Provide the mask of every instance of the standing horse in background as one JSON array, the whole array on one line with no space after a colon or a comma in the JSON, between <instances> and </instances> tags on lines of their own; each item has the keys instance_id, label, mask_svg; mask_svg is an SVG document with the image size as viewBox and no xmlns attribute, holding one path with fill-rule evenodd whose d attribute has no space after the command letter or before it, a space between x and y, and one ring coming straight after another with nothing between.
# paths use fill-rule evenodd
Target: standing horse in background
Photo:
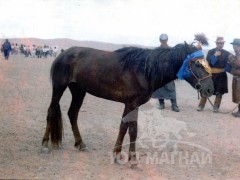
<instances>
[{"instance_id":1,"label":"standing horse in background","mask_svg":"<svg viewBox=\"0 0 240 180\"><path fill-rule=\"evenodd\" d=\"M62 134L63 130L61 113L59 101L68 86L72 95L72 101L68 113L72 128L75 140L75 146L81 150L87 148L81 137L77 123L78 115L86 93L102 98L115 101L120 102L125 104L125 108L123 113L118 136L114 149L117 163L120 156L124 137L128 129L130 139L129 158L133 164L136 163L135 143L137 136L137 129L138 107L145 103L150 99L153 92L167 83L176 79L180 68L190 72L190 76L183 76L193 87L198 89L204 97L210 97L214 91L211 76L204 68L200 62L199 58L204 58L202 53L198 58L191 55L200 50L193 45L189 45L185 42L184 44L179 44L172 48L164 48L146 49L134 47L123 48L113 52L104 51L90 48L78 47L73 47L61 53L54 61L51 68L52 90L52 99L48 110L46 130L43 139L43 144L44 148L48 148L49 135L51 137L51 141L53 145L58 147L62 140ZM206 44L207 40L202 37L202 42ZM188 57L188 61L184 60Z\"/></svg>"}]
</instances>

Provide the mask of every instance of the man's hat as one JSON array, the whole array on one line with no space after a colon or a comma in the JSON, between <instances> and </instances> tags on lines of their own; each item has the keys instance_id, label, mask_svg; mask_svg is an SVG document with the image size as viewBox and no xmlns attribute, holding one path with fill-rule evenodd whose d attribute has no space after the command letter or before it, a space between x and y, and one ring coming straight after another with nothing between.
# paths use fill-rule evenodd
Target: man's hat
<instances>
[{"instance_id":1,"label":"man's hat","mask_svg":"<svg viewBox=\"0 0 240 180\"><path fill-rule=\"evenodd\" d=\"M161 34L159 38L159 40L164 40L162 41L168 40L168 35L166 34Z\"/></svg>"},{"instance_id":2,"label":"man's hat","mask_svg":"<svg viewBox=\"0 0 240 180\"><path fill-rule=\"evenodd\" d=\"M240 45L240 39L236 38L235 38L232 43L229 43L235 45Z\"/></svg>"},{"instance_id":3,"label":"man's hat","mask_svg":"<svg viewBox=\"0 0 240 180\"><path fill-rule=\"evenodd\" d=\"M217 37L216 41L214 42L219 43L217 42L224 43L225 42L223 37Z\"/></svg>"}]
</instances>

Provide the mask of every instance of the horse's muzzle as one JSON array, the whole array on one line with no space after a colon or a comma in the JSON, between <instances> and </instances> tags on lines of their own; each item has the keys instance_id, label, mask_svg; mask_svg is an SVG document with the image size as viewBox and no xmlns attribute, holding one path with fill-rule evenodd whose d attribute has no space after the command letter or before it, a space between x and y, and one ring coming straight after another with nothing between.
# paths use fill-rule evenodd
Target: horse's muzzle
<instances>
[{"instance_id":1,"label":"horse's muzzle","mask_svg":"<svg viewBox=\"0 0 240 180\"><path fill-rule=\"evenodd\" d=\"M200 91L202 95L202 96L207 97L209 97L213 95L214 91L214 89L212 88L207 88L205 89L201 89Z\"/></svg>"}]
</instances>

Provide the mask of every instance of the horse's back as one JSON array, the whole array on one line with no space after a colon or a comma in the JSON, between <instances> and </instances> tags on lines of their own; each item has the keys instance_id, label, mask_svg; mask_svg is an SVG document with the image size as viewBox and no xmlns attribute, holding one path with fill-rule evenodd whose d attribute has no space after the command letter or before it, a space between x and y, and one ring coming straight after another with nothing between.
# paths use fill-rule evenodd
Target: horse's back
<instances>
[{"instance_id":1,"label":"horse's back","mask_svg":"<svg viewBox=\"0 0 240 180\"><path fill-rule=\"evenodd\" d=\"M144 73L137 72L137 69L131 68L124 70L124 63L121 59L120 53L116 52L105 51L91 48L81 47L72 47L60 54L56 60L59 63L63 66L68 68L64 71L68 76L64 79L68 79L68 83L77 83L81 89L93 95L107 99L118 101L122 101L130 97L135 96L143 90L147 90L147 83L144 76ZM60 76L57 77L60 78Z\"/></svg>"},{"instance_id":2,"label":"horse's back","mask_svg":"<svg viewBox=\"0 0 240 180\"><path fill-rule=\"evenodd\" d=\"M118 54L114 52L101 50L87 47L72 47L63 52L59 55L60 58L56 61L61 61L71 63L73 62L78 63L96 62L107 63L106 65L112 62L114 63L118 61L117 58Z\"/></svg>"}]
</instances>

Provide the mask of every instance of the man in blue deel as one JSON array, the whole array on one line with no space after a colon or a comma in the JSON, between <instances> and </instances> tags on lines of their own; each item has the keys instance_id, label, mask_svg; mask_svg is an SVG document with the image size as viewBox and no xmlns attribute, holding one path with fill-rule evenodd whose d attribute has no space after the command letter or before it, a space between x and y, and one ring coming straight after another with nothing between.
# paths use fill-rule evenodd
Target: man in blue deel
<instances>
[{"instance_id":1,"label":"man in blue deel","mask_svg":"<svg viewBox=\"0 0 240 180\"><path fill-rule=\"evenodd\" d=\"M2 46L5 59L6 60L8 60L10 52L12 49L11 45L8 39L6 39L6 40L3 45L4 46Z\"/></svg>"}]
</instances>

